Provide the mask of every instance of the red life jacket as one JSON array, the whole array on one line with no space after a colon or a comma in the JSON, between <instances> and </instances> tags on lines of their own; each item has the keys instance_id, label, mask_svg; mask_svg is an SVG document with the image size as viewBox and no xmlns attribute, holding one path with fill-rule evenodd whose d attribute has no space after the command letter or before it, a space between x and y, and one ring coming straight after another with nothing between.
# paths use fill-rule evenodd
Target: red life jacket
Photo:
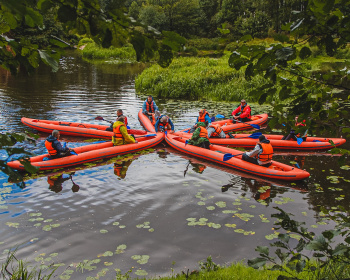
<instances>
[{"instance_id":1,"label":"red life jacket","mask_svg":"<svg viewBox=\"0 0 350 280\"><path fill-rule=\"evenodd\" d=\"M48 152L50 156L54 156L58 154L56 153L58 153L56 149L53 148L53 143L48 141L47 139L45 142L45 146L48 151Z\"/></svg>"},{"instance_id":2,"label":"red life jacket","mask_svg":"<svg viewBox=\"0 0 350 280\"><path fill-rule=\"evenodd\" d=\"M241 113L241 115L246 111L251 108L250 107L250 106L246 104L245 106L240 105ZM251 110L249 110L249 112L247 116L247 118L251 119Z\"/></svg>"},{"instance_id":3,"label":"red life jacket","mask_svg":"<svg viewBox=\"0 0 350 280\"><path fill-rule=\"evenodd\" d=\"M213 135L210 135L215 137L220 135L223 130L219 124L213 124L209 127L213 127L215 130L212 134Z\"/></svg>"},{"instance_id":4,"label":"red life jacket","mask_svg":"<svg viewBox=\"0 0 350 280\"><path fill-rule=\"evenodd\" d=\"M153 100L150 104L146 99L146 110L149 112L154 113L155 111L154 106L154 102Z\"/></svg>"},{"instance_id":5,"label":"red life jacket","mask_svg":"<svg viewBox=\"0 0 350 280\"><path fill-rule=\"evenodd\" d=\"M203 112L202 116L199 116L198 118L198 122L205 122L205 117L207 114L209 118L210 117L208 112L204 109L202 110Z\"/></svg>"},{"instance_id":6,"label":"red life jacket","mask_svg":"<svg viewBox=\"0 0 350 280\"><path fill-rule=\"evenodd\" d=\"M208 140L208 133L207 129L201 126L199 127L201 131L200 132L199 137L202 138L207 138Z\"/></svg>"},{"instance_id":7,"label":"red life jacket","mask_svg":"<svg viewBox=\"0 0 350 280\"><path fill-rule=\"evenodd\" d=\"M263 150L264 151L256 156L259 161L263 162L267 162L271 160L272 160L273 150L273 148L271 144L269 143L259 143L259 144Z\"/></svg>"},{"instance_id":8,"label":"red life jacket","mask_svg":"<svg viewBox=\"0 0 350 280\"><path fill-rule=\"evenodd\" d=\"M118 124L115 128L114 126L113 129L115 139L124 139L124 138L120 130L120 127L123 126L125 127L125 124L121 123L122 124Z\"/></svg>"}]
</instances>

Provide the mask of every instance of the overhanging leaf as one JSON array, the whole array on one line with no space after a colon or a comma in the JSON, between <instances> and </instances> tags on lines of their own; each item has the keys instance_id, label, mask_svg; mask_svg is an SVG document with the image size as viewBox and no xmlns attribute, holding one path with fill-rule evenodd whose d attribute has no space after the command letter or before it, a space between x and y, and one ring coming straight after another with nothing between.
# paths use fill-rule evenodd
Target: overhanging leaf
<instances>
[{"instance_id":1,"label":"overhanging leaf","mask_svg":"<svg viewBox=\"0 0 350 280\"><path fill-rule=\"evenodd\" d=\"M59 68L58 62L52 57L44 50L38 50L38 51L43 62L51 67L53 72L57 72Z\"/></svg>"}]
</instances>

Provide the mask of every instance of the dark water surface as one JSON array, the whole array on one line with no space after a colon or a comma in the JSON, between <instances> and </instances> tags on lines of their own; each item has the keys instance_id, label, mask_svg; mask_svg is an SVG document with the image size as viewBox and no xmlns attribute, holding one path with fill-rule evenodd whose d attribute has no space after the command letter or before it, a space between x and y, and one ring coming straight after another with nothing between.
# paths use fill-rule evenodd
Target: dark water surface
<instances>
[{"instance_id":1,"label":"dark water surface","mask_svg":"<svg viewBox=\"0 0 350 280\"><path fill-rule=\"evenodd\" d=\"M8 181L7 175L0 173L0 257L5 258L8 251L18 247L17 257L45 266L54 263L61 266L55 273L59 279L93 279L98 276L104 279L113 279L120 268L122 275L132 268L131 276L144 275L152 276L170 274L173 268L176 273L199 268L197 263L211 255L215 263L222 264L256 257L255 247L268 244L276 232L270 215L277 212L273 207L277 206L293 214L296 220L305 221L308 227L317 233L335 225L323 220L319 206L336 209L337 204L349 208L349 163L337 164L338 157L323 153L282 154L274 158L287 163L304 162L304 168L312 174L306 182L290 183L272 182L231 170L178 153L164 144L155 149L121 160L112 160L64 171L64 176L57 172L53 174L41 174L38 178L27 180L24 188ZM93 119L98 115L113 121L117 107L123 109L132 128L142 129L136 117L144 99L136 96L134 88L134 77L143 70L143 65L118 66L114 65L93 66L72 55L61 59L61 68L58 73L52 73L46 68L39 69L35 75L13 77L4 72L0 73L0 132L20 132L30 129L21 124L20 118L24 116L32 118L99 123ZM198 109L204 106L216 113L226 111L232 106L215 103L204 104L197 102L156 101L172 117L178 130L193 125ZM44 142L44 133L35 146L29 143L18 144L37 154L45 153ZM85 144L80 139L65 137L71 147ZM115 161L122 170L122 174L118 175L115 169ZM256 113L263 113L262 108L253 107ZM6 156L2 151L1 158L6 160Z\"/></svg>"}]
</instances>

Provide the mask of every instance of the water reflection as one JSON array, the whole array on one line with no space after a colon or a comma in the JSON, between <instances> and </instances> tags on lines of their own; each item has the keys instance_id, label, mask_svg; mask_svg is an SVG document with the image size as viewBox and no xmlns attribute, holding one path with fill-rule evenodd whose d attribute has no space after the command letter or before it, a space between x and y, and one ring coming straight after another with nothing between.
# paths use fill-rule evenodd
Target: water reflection
<instances>
[{"instance_id":1,"label":"water reflection","mask_svg":"<svg viewBox=\"0 0 350 280\"><path fill-rule=\"evenodd\" d=\"M70 173L65 173L56 175L52 175L47 177L47 182L49 185L49 189L54 192L57 193L61 192L63 189L63 183L66 181L70 180L72 183L72 184L71 188L72 192L78 192L80 188L80 186L75 183L72 178L72 177L75 173L76 172L72 172Z\"/></svg>"}]
</instances>

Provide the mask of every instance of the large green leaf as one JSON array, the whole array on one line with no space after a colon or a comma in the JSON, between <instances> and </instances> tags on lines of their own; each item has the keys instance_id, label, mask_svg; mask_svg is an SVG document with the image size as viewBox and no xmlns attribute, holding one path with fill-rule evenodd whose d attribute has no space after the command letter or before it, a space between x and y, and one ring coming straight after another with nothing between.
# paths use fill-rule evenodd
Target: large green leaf
<instances>
[{"instance_id":1,"label":"large green leaf","mask_svg":"<svg viewBox=\"0 0 350 280\"><path fill-rule=\"evenodd\" d=\"M250 260L248 260L248 266L252 267L256 269L257 269L265 265L267 261L265 258L257 257L257 258Z\"/></svg>"},{"instance_id":2,"label":"large green leaf","mask_svg":"<svg viewBox=\"0 0 350 280\"><path fill-rule=\"evenodd\" d=\"M249 60L245 58L244 58L237 52L233 52L230 56L230 57L228 62L230 67L235 69L238 70L242 67L248 64Z\"/></svg>"},{"instance_id":3,"label":"large green leaf","mask_svg":"<svg viewBox=\"0 0 350 280\"><path fill-rule=\"evenodd\" d=\"M58 62L44 50L38 50L38 51L43 62L51 67L53 72L57 72L59 68Z\"/></svg>"},{"instance_id":4,"label":"large green leaf","mask_svg":"<svg viewBox=\"0 0 350 280\"><path fill-rule=\"evenodd\" d=\"M182 50L182 47L186 44L187 40L186 39L175 32L169 31L163 31L162 33L164 37L162 44L165 45L169 46L173 51L178 51Z\"/></svg>"},{"instance_id":5,"label":"large green leaf","mask_svg":"<svg viewBox=\"0 0 350 280\"><path fill-rule=\"evenodd\" d=\"M75 21L77 17L77 13L75 9L73 7L66 5L61 5L57 13L58 17L58 20L64 23L68 22L69 21Z\"/></svg>"}]
</instances>

